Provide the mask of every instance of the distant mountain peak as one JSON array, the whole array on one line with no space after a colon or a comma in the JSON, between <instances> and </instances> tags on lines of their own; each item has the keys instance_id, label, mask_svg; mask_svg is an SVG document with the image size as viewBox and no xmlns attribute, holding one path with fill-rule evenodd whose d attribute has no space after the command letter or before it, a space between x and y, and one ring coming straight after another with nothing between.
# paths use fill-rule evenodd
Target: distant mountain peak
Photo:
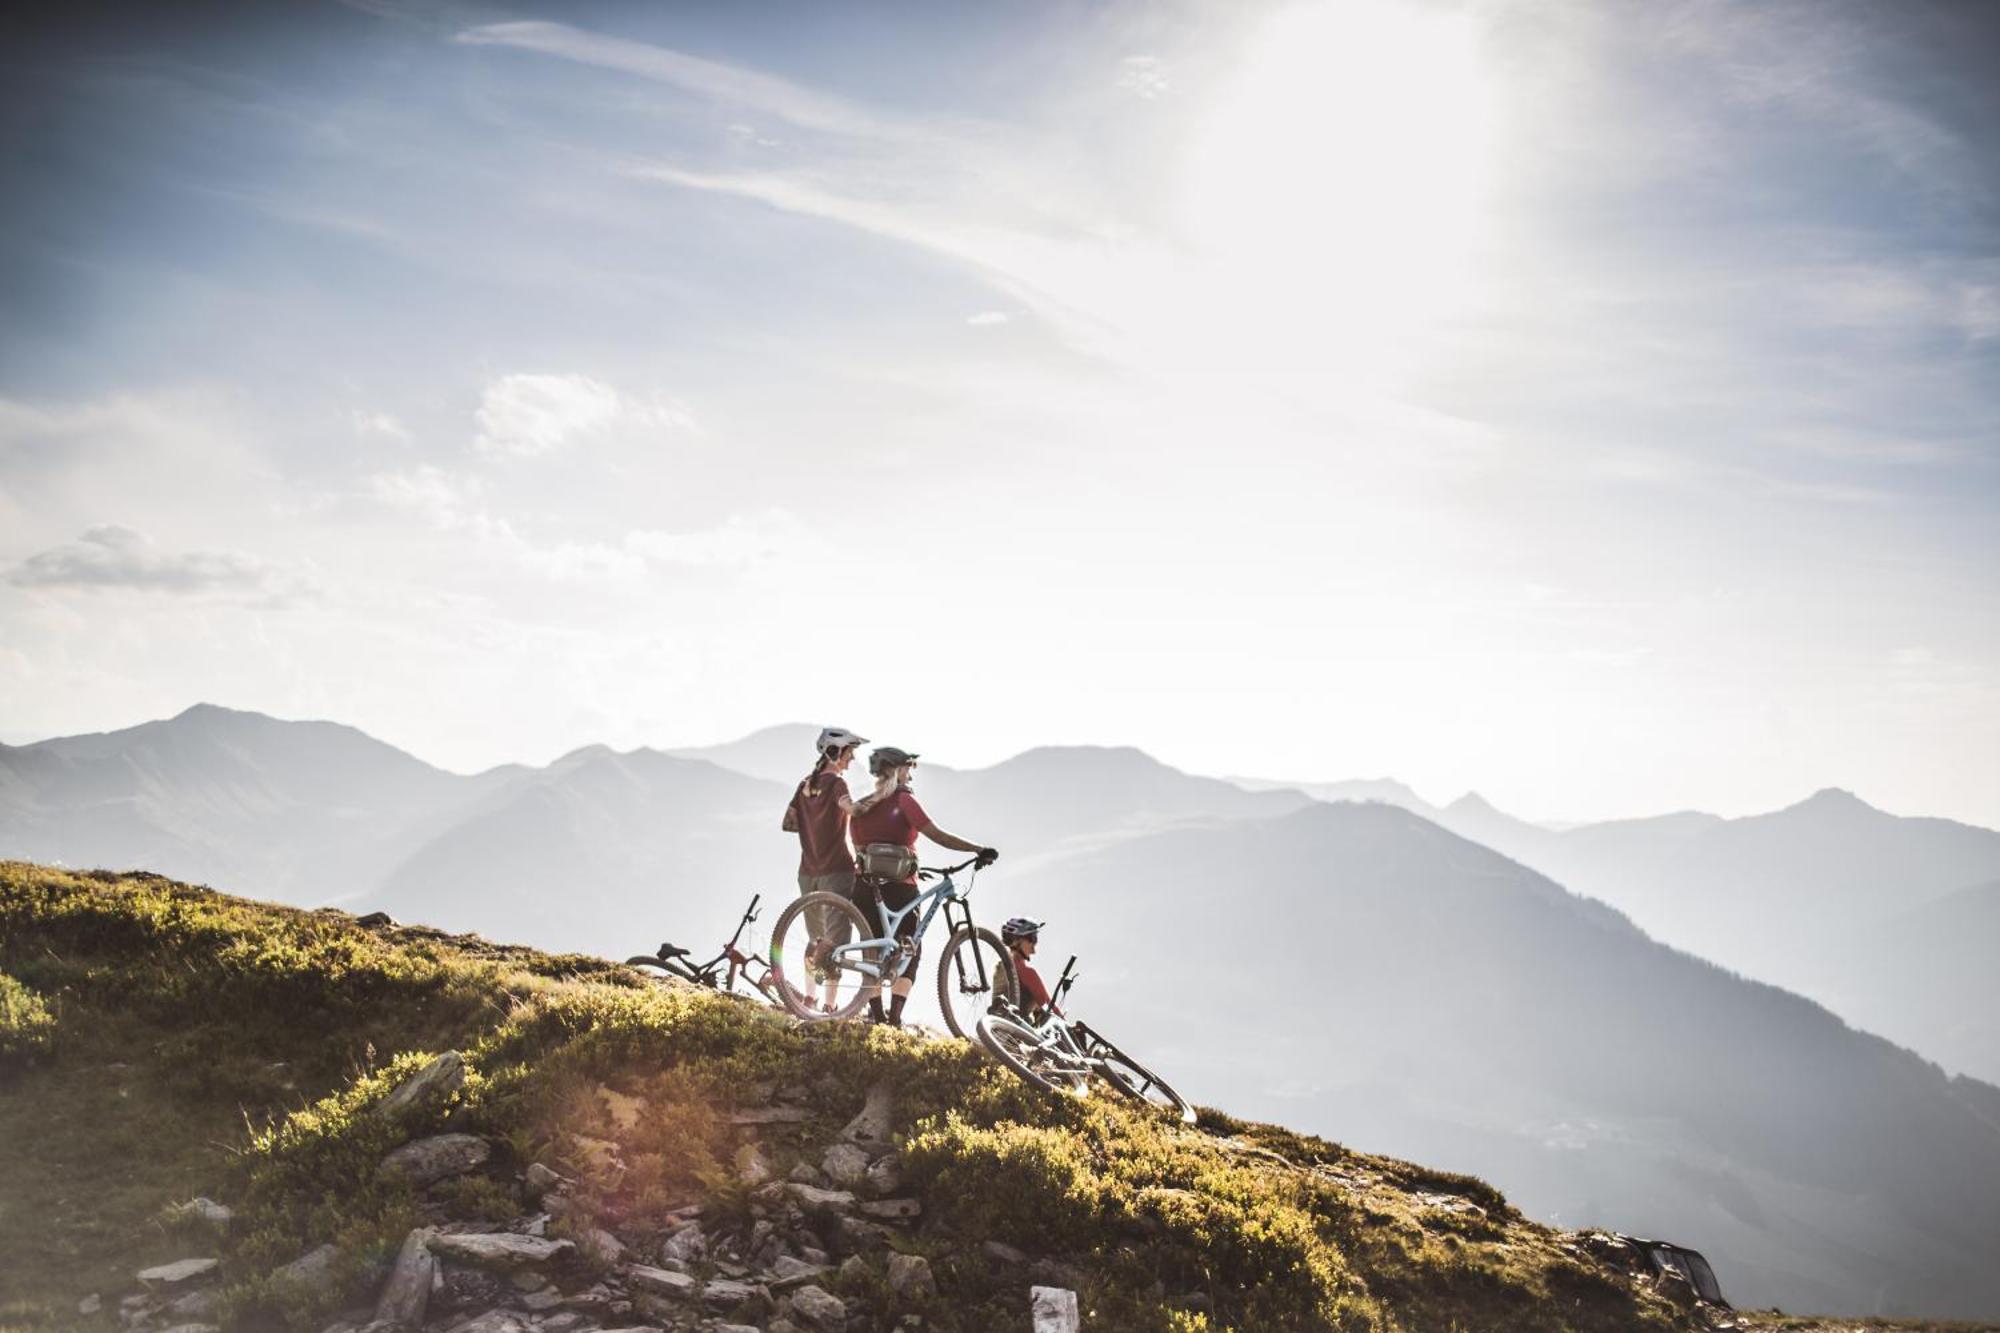
<instances>
[{"instance_id":1,"label":"distant mountain peak","mask_svg":"<svg viewBox=\"0 0 2000 1333\"><path fill-rule=\"evenodd\" d=\"M1501 812L1476 791L1469 791L1446 807L1448 812L1459 814L1500 814Z\"/></svg>"},{"instance_id":2,"label":"distant mountain peak","mask_svg":"<svg viewBox=\"0 0 2000 1333\"><path fill-rule=\"evenodd\" d=\"M1852 792L1838 787L1827 787L1815 792L1812 796L1789 808L1798 811L1882 813L1877 809Z\"/></svg>"}]
</instances>

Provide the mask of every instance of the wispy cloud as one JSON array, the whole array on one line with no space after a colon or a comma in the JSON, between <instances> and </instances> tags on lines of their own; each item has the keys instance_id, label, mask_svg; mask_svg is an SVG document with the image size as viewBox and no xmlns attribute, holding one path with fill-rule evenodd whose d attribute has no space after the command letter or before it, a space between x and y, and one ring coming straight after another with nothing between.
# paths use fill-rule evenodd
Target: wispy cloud
<instances>
[{"instance_id":1,"label":"wispy cloud","mask_svg":"<svg viewBox=\"0 0 2000 1333\"><path fill-rule=\"evenodd\" d=\"M975 313L967 317L966 324L977 327L984 327L1002 325L1009 322L1010 317L1006 312L995 310L988 310Z\"/></svg>"},{"instance_id":2,"label":"wispy cloud","mask_svg":"<svg viewBox=\"0 0 2000 1333\"><path fill-rule=\"evenodd\" d=\"M750 109L808 130L869 137L906 140L923 136L910 126L877 115L842 98L828 95L771 75L645 43L593 33L559 23L528 21L482 25L459 32L455 40L463 44L508 47L552 56L670 84L729 106Z\"/></svg>"}]
</instances>

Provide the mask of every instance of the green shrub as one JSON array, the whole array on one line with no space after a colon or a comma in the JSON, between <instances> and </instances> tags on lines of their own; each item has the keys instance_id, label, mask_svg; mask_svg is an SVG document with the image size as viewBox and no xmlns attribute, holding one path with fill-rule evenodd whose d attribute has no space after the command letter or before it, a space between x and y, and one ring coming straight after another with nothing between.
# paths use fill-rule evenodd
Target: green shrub
<instances>
[{"instance_id":1,"label":"green shrub","mask_svg":"<svg viewBox=\"0 0 2000 1333\"><path fill-rule=\"evenodd\" d=\"M41 997L10 975L0 971L0 1067L26 1063L53 1051L57 1023L55 1016Z\"/></svg>"}]
</instances>

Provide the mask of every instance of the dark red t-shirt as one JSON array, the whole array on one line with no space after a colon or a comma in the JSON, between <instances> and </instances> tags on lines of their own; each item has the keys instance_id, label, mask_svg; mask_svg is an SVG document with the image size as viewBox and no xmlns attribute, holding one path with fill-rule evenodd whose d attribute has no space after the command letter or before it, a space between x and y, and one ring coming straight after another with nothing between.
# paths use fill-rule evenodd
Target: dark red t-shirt
<instances>
[{"instance_id":1,"label":"dark red t-shirt","mask_svg":"<svg viewBox=\"0 0 2000 1333\"><path fill-rule=\"evenodd\" d=\"M931 821L912 793L906 789L899 789L892 796L867 810L857 810L852 817L851 832L855 848L860 849L871 843L891 843L914 848L920 831L930 826ZM916 883L914 875L904 883Z\"/></svg>"},{"instance_id":2,"label":"dark red t-shirt","mask_svg":"<svg viewBox=\"0 0 2000 1333\"><path fill-rule=\"evenodd\" d=\"M854 858L848 840L849 816L841 809L841 801L849 795L845 780L838 774L822 773L801 781L789 805L801 846L800 874L814 876L853 872Z\"/></svg>"},{"instance_id":3,"label":"dark red t-shirt","mask_svg":"<svg viewBox=\"0 0 2000 1333\"><path fill-rule=\"evenodd\" d=\"M1038 973L1024 957L1016 952L1012 958L1021 988L1022 1010L1031 1014L1050 1006L1050 993Z\"/></svg>"}]
</instances>

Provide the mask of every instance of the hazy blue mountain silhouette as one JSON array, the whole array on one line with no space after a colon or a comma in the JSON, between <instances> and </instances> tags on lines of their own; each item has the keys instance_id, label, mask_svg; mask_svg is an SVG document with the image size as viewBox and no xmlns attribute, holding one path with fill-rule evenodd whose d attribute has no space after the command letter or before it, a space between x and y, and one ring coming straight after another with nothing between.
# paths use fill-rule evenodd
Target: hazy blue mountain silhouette
<instances>
[{"instance_id":1,"label":"hazy blue mountain silhouette","mask_svg":"<svg viewBox=\"0 0 2000 1333\"><path fill-rule=\"evenodd\" d=\"M1953 1069L1965 1070L1990 1083L2000 1083L2000 887L2000 879L1965 888L1883 920L1864 924L1829 948L1808 983L1812 992L1858 1025L1910 1046Z\"/></svg>"},{"instance_id":2,"label":"hazy blue mountain silhouette","mask_svg":"<svg viewBox=\"0 0 2000 1333\"><path fill-rule=\"evenodd\" d=\"M738 773L789 786L803 778L813 765L815 744L821 728L816 724L786 723L760 729L738 740L712 746L676 748L665 752L677 758L704 760Z\"/></svg>"},{"instance_id":3,"label":"hazy blue mountain silhouette","mask_svg":"<svg viewBox=\"0 0 2000 1333\"><path fill-rule=\"evenodd\" d=\"M790 790L697 760L642 749L621 753L599 746L576 751L489 794L431 837L386 875L365 901L400 918L615 957L650 950L664 938L710 953L754 891L774 902L767 926L787 896L795 896L796 846L778 827Z\"/></svg>"},{"instance_id":4,"label":"hazy blue mountain silhouette","mask_svg":"<svg viewBox=\"0 0 2000 1333\"><path fill-rule=\"evenodd\" d=\"M1896 948L1869 949L1867 941L1966 886L2000 877L2000 832L1943 819L1896 816L1874 808L1847 791L1828 789L1778 812L1734 820L1692 811L1553 831L1500 817L1463 821L1448 809L1439 821L1627 914L1653 937L1745 974L1811 996L1859 1025L1874 1026L1963 1072L2000 1080L2000 1051L1959 1016L1960 1005L2000 1013L2000 967L1957 967L1946 999L1932 970L1952 953L1941 932L1904 931Z\"/></svg>"},{"instance_id":5,"label":"hazy blue mountain silhouette","mask_svg":"<svg viewBox=\"0 0 2000 1333\"><path fill-rule=\"evenodd\" d=\"M1170 831L1066 859L995 885L1006 911L1045 917L1045 972L1076 951L1089 972L1072 1008L1179 1075L1188 1093L1373 1148L1487 1175L1534 1213L1572 1225L1603 1224L1679 1237L1706 1250L1738 1300L1790 1308L1993 1316L2000 1308L2000 1278L1984 1260L2000 1246L2000 1090L1946 1077L1917 1056L1847 1027L1819 1006L1657 944L1608 907L1569 893L1535 872L1392 806L1321 806L1255 825Z\"/></svg>"},{"instance_id":6,"label":"hazy blue mountain silhouette","mask_svg":"<svg viewBox=\"0 0 2000 1333\"><path fill-rule=\"evenodd\" d=\"M254 891L286 901L334 899L364 891L436 822L519 772L508 768L469 778L446 773L353 728L329 722L294 722L203 704L168 719L111 732L60 738L18 747L0 746L0 843L11 856L73 864L147 868L197 882Z\"/></svg>"}]
</instances>

